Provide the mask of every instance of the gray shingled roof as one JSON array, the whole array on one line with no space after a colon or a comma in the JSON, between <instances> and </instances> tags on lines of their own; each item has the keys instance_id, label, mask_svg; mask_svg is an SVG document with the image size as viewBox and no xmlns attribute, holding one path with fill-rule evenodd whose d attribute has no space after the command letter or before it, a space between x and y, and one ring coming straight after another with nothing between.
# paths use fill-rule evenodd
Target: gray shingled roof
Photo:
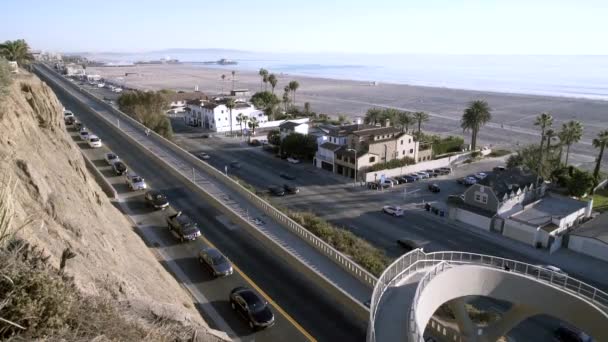
<instances>
[{"instance_id":1,"label":"gray shingled roof","mask_svg":"<svg viewBox=\"0 0 608 342\"><path fill-rule=\"evenodd\" d=\"M533 172L525 171L520 167L509 169L499 172L490 173L487 177L478 183L485 186L491 187L499 199L502 199L504 195L521 188L522 190L527 186L534 186L536 180L536 176Z\"/></svg>"},{"instance_id":2,"label":"gray shingled roof","mask_svg":"<svg viewBox=\"0 0 608 342\"><path fill-rule=\"evenodd\" d=\"M302 124L303 123L299 123L288 121L285 122L280 124L279 127L282 129L293 129L298 126Z\"/></svg>"},{"instance_id":3,"label":"gray shingled roof","mask_svg":"<svg viewBox=\"0 0 608 342\"><path fill-rule=\"evenodd\" d=\"M326 142L322 144L321 143L320 147L328 150L335 151L342 147L341 145L333 144L335 143Z\"/></svg>"},{"instance_id":4,"label":"gray shingled roof","mask_svg":"<svg viewBox=\"0 0 608 342\"><path fill-rule=\"evenodd\" d=\"M595 218L584 223L579 227L574 230L570 235L574 235L596 239L608 244L608 212L604 212Z\"/></svg>"}]
</instances>

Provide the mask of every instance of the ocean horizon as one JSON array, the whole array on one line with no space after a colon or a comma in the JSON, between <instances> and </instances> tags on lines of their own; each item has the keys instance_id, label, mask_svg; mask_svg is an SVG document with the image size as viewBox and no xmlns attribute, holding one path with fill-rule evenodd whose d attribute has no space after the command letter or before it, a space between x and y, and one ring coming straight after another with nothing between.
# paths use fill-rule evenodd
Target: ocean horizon
<instances>
[{"instance_id":1,"label":"ocean horizon","mask_svg":"<svg viewBox=\"0 0 608 342\"><path fill-rule=\"evenodd\" d=\"M90 55L95 59L117 63L126 63L144 60L157 60L161 58L175 58L184 63L198 63L217 60L224 58L236 61L238 65L201 65L205 67L229 70L243 70L256 72L262 67L273 73L358 81L401 84L495 92L608 100L608 56L604 55L442 55L421 54L399 55L347 54L330 53L326 54L265 53L225 50L195 50L191 51L169 50L149 53L98 55Z\"/></svg>"}]
</instances>

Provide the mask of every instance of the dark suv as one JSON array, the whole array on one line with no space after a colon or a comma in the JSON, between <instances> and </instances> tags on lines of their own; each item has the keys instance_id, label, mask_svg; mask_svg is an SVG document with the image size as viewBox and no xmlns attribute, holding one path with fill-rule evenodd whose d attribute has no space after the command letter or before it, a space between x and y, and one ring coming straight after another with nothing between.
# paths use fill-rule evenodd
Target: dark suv
<instances>
[{"instance_id":1,"label":"dark suv","mask_svg":"<svg viewBox=\"0 0 608 342\"><path fill-rule=\"evenodd\" d=\"M282 188L278 186L270 186L268 189L271 194L275 196L284 196L285 194L285 190Z\"/></svg>"},{"instance_id":2,"label":"dark suv","mask_svg":"<svg viewBox=\"0 0 608 342\"><path fill-rule=\"evenodd\" d=\"M122 175L126 173L127 171L127 167L123 162L119 161L118 161L112 164L112 166L113 170L116 175Z\"/></svg>"},{"instance_id":3,"label":"dark suv","mask_svg":"<svg viewBox=\"0 0 608 342\"><path fill-rule=\"evenodd\" d=\"M250 289L243 287L237 287L230 292L229 301L233 310L234 310L245 319L246 319L250 328L254 330L270 327L274 324L274 316L267 302L260 297L257 293Z\"/></svg>"},{"instance_id":4,"label":"dark suv","mask_svg":"<svg viewBox=\"0 0 608 342\"><path fill-rule=\"evenodd\" d=\"M188 216L180 211L172 215L168 215L166 219L170 232L178 238L180 242L196 240L201 234L196 223Z\"/></svg>"}]
</instances>

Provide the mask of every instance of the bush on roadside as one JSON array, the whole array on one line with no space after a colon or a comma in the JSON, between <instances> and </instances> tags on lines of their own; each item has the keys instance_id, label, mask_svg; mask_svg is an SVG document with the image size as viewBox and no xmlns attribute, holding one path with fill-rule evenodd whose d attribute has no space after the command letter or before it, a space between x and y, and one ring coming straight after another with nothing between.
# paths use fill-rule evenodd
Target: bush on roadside
<instances>
[{"instance_id":1,"label":"bush on roadside","mask_svg":"<svg viewBox=\"0 0 608 342\"><path fill-rule=\"evenodd\" d=\"M500 157L505 156L511 153L512 152L506 149L493 149L491 153L487 156L490 157Z\"/></svg>"},{"instance_id":2,"label":"bush on roadside","mask_svg":"<svg viewBox=\"0 0 608 342\"><path fill-rule=\"evenodd\" d=\"M167 97L160 92L131 91L122 94L117 101L120 110L124 112L148 128L168 139L172 139L173 132L170 120L164 113L168 108Z\"/></svg>"},{"instance_id":3,"label":"bush on roadside","mask_svg":"<svg viewBox=\"0 0 608 342\"><path fill-rule=\"evenodd\" d=\"M367 171L368 172L378 171L387 169L391 169L405 166L412 165L416 163L414 159L409 157L405 157L401 159L394 159L384 163L381 163L375 164L368 168Z\"/></svg>"}]
</instances>

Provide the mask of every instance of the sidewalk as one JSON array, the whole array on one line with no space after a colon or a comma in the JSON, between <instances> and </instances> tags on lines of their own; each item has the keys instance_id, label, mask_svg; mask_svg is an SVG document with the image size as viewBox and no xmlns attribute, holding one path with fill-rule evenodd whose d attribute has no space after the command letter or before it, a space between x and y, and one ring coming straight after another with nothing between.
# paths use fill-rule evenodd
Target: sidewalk
<instances>
[{"instance_id":1,"label":"sidewalk","mask_svg":"<svg viewBox=\"0 0 608 342\"><path fill-rule=\"evenodd\" d=\"M563 247L551 254L546 249L537 249L515 240L493 233L476 228L460 222L429 213L428 214L429 219L448 225L465 232L469 234L473 234L483 239L490 240L505 247L505 249L514 251L525 255L530 258L539 260L543 263L557 266L565 270L570 273L580 275L602 285L602 290L608 289L608 276L605 275L608 268L608 263L588 256L577 253Z\"/></svg>"}]
</instances>

